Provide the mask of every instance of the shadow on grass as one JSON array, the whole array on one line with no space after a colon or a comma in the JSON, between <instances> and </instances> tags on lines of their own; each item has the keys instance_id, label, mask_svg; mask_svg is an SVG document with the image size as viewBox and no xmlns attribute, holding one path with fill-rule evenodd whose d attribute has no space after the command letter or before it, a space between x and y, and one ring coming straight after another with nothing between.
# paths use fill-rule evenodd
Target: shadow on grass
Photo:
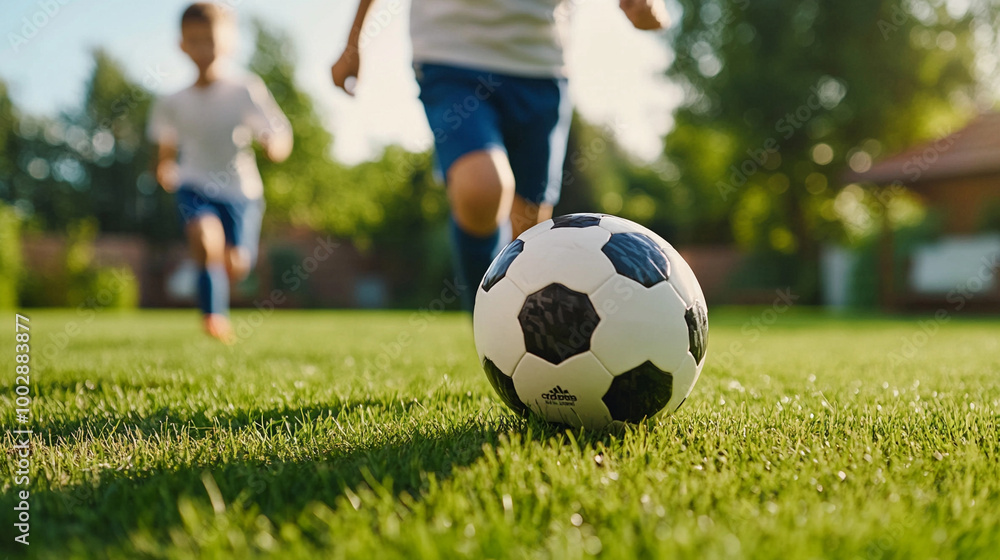
<instances>
[{"instance_id":1,"label":"shadow on grass","mask_svg":"<svg viewBox=\"0 0 1000 560\"><path fill-rule=\"evenodd\" d=\"M184 430L194 437L200 432L208 433L221 429L236 430L253 426L266 430L278 426L293 425L293 431L311 422L326 418L336 418L342 413L358 407L374 409L380 413L403 414L420 405L417 401L391 401L371 399L363 401L341 402L294 409L280 407L264 410L248 410L214 413L201 410L193 411L188 407L161 407L151 412L142 414L129 411L117 414L106 413L102 416L88 416L68 420L60 418L42 422L33 429L36 439L60 444L69 441L82 441L122 434L149 436L167 431Z\"/></svg>"},{"instance_id":2,"label":"shadow on grass","mask_svg":"<svg viewBox=\"0 0 1000 560\"><path fill-rule=\"evenodd\" d=\"M102 470L92 482L51 489L44 481L31 492L32 528L33 552L52 557L65 553L69 545L88 554L110 549L125 550L131 549L131 535L140 529L160 543L170 542L171 531L184 527L178 504L184 498L205 505L210 501L203 476L209 472L227 506L263 514L274 524L299 523L311 503L319 502L333 509L341 507L348 488L358 494L374 485L396 497L405 492L418 501L432 474L438 481L449 478L455 469L468 466L482 457L487 444L496 448L506 434L518 433L533 440L561 439L566 430L537 420L504 415L492 418L470 417L463 424L436 431L433 424L413 431L390 432L344 449L331 449L328 455L288 459L288 450L255 460L232 460L218 465L197 460L174 468L151 470ZM224 427L276 422L295 435L311 420L338 416L338 411L360 406L388 406L395 416L405 416L408 405L397 403L346 402L334 406L250 412L216 419ZM151 428L171 417L167 411L142 420ZM16 503L11 493L0 497L0 508L10 511ZM585 434L580 444L608 438L606 433ZM305 530L304 537L322 545L324 534ZM86 432L86 425L59 427L69 434ZM302 422L285 423L300 417ZM58 431L49 426L49 434Z\"/></svg>"}]
</instances>

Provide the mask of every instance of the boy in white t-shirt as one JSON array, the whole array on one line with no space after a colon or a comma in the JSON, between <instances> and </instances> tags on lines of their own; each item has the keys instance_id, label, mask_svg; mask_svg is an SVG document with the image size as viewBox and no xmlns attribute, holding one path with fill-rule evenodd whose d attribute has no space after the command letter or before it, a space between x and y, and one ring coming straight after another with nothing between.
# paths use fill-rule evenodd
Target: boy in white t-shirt
<instances>
[{"instance_id":1,"label":"boy in white t-shirt","mask_svg":"<svg viewBox=\"0 0 1000 560\"><path fill-rule=\"evenodd\" d=\"M477 286L495 255L511 238L549 217L559 197L572 108L568 98L562 43L564 16L575 0L412 0L410 29L414 64L422 102L434 137L438 165L445 176L451 207L451 238L466 306L470 307ZM373 0L361 0L344 52L332 68L333 82L348 91L349 79L357 77L360 66L359 44L365 17ZM620 8L636 29L655 30L668 26L669 18L663 0L619 0Z\"/></svg>"},{"instance_id":2,"label":"boy in white t-shirt","mask_svg":"<svg viewBox=\"0 0 1000 560\"><path fill-rule=\"evenodd\" d=\"M156 177L164 189L174 193L192 255L199 266L198 295L206 333L225 342L234 340L228 316L230 287L247 276L255 263L264 208L263 189L252 146L256 138L270 160L280 162L287 158L292 148L291 126L260 78L253 74L237 77L222 76L218 65L235 44L235 18L228 9L213 3L194 3L185 10L181 19L181 49L197 67L198 77L192 86L158 100L152 107L147 135L160 146Z\"/></svg>"}]
</instances>

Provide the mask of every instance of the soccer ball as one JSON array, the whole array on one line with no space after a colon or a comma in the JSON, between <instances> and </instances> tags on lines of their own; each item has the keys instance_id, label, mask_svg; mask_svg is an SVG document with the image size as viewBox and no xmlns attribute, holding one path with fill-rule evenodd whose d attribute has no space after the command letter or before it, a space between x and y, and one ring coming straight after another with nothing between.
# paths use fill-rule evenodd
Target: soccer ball
<instances>
[{"instance_id":1,"label":"soccer ball","mask_svg":"<svg viewBox=\"0 0 1000 560\"><path fill-rule=\"evenodd\" d=\"M549 421L577 427L600 428L618 422L638 422L664 411L675 411L690 394L704 363L708 333L707 310L702 290L688 264L672 246L647 228L623 218L600 214L573 214L550 219L524 232L498 254L478 287L474 310L474 334L480 361L494 389L506 405L522 415L530 411Z\"/></svg>"}]
</instances>

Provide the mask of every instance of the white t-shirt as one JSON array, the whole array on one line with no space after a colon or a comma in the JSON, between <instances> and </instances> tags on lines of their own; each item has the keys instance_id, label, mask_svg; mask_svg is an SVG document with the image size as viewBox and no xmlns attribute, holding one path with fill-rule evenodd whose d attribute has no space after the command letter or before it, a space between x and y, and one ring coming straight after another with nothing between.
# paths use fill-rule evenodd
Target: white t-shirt
<instances>
[{"instance_id":1,"label":"white t-shirt","mask_svg":"<svg viewBox=\"0 0 1000 560\"><path fill-rule=\"evenodd\" d=\"M155 143L176 145L179 155L179 185L188 187L211 198L228 201L255 200L263 196L263 187L252 146L252 140L261 138L264 133L276 136L291 134L291 126L261 79L257 75L249 74L236 78L222 78L205 87L192 86L159 99L153 106L148 125L148 137Z\"/></svg>"},{"instance_id":2,"label":"white t-shirt","mask_svg":"<svg viewBox=\"0 0 1000 560\"><path fill-rule=\"evenodd\" d=\"M411 13L411 35L413 46L414 62L439 63L450 64L528 77L561 77L565 75L563 45L567 17L561 6L564 0L412 0Z\"/></svg>"}]
</instances>

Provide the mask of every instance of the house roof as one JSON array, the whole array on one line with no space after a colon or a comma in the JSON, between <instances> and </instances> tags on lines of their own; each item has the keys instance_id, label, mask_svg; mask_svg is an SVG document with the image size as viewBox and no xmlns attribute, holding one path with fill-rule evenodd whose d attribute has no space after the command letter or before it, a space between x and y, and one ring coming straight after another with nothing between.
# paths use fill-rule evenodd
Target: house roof
<instances>
[{"instance_id":1,"label":"house roof","mask_svg":"<svg viewBox=\"0 0 1000 560\"><path fill-rule=\"evenodd\" d=\"M915 185L929 181L986 174L1000 171L1000 112L980 114L965 127L940 139L923 143L875 163L870 169L862 173L849 172L844 175L845 182L869 182L879 184L898 182L908 185Z\"/></svg>"}]
</instances>

